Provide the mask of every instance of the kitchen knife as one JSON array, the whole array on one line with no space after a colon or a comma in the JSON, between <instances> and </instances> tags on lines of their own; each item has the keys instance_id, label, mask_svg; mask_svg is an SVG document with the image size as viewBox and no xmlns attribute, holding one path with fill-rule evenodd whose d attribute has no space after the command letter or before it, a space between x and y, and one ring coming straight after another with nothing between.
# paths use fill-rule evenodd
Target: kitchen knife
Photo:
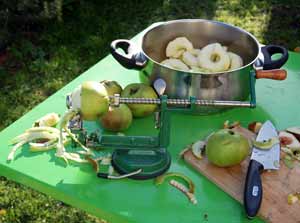
<instances>
[{"instance_id":1,"label":"kitchen knife","mask_svg":"<svg viewBox=\"0 0 300 223\"><path fill-rule=\"evenodd\" d=\"M252 153L247 173L244 192L244 204L247 216L251 218L255 217L260 207L262 199L263 194L262 185L260 174L263 170L270 169L279 170L280 150L280 144L278 143L274 145L268 150L264 150L253 147ZM277 130L274 126L271 121L266 121L262 126L255 141L260 141L262 142L278 136Z\"/></svg>"}]
</instances>

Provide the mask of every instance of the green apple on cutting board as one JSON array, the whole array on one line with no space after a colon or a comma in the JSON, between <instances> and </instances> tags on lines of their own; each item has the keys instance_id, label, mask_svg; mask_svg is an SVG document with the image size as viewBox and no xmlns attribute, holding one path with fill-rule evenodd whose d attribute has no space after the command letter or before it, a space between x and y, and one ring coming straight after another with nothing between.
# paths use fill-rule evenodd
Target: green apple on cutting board
<instances>
[{"instance_id":1,"label":"green apple on cutting board","mask_svg":"<svg viewBox=\"0 0 300 223\"><path fill-rule=\"evenodd\" d=\"M238 164L244 160L248 155L250 150L250 146L247 138L240 134L232 130L228 129L221 129L210 136L207 142L206 149L206 155L208 160L215 165L222 167L227 167L232 166Z\"/></svg>"}]
</instances>

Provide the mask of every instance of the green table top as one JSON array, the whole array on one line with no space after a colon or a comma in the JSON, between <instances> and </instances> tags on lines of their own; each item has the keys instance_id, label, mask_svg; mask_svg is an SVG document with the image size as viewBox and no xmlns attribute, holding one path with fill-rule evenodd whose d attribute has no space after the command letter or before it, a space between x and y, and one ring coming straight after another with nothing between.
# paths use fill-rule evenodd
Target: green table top
<instances>
[{"instance_id":1,"label":"green table top","mask_svg":"<svg viewBox=\"0 0 300 223\"><path fill-rule=\"evenodd\" d=\"M238 120L245 124L251 121L263 121L270 118L279 129L300 124L299 105L300 95L300 54L290 53L290 57L285 67L288 71L288 77L286 81L256 80L257 101L258 105L256 109L237 108L218 114L206 116L196 116L180 114L171 114L171 133L170 144L168 148L172 156L172 164L170 170L181 172L191 177L196 185L197 206L192 204L178 191L166 183L158 187L154 185L153 180L139 181L125 179L116 181L97 178L91 167L86 164L65 166L63 162L55 158L55 151L40 153L30 153L25 145L22 150L17 152L15 160L11 163L7 163L6 158L11 148L8 144L9 140L31 126L36 119L50 112L55 112L63 114L66 109L65 104L65 95L85 80L101 80L108 79L117 80L123 87L132 82L139 82L137 71L123 69L111 56L108 56L22 117L0 133L0 174L10 179L26 185L109 221L110 222L182 222L248 222L245 216L243 206L181 160L178 159L178 153L188 144L205 136L212 131L221 127L225 120ZM141 128L144 135L152 134L153 124L153 116L135 121L126 134L141 134ZM261 222L258 218L251 222Z\"/></svg>"}]
</instances>

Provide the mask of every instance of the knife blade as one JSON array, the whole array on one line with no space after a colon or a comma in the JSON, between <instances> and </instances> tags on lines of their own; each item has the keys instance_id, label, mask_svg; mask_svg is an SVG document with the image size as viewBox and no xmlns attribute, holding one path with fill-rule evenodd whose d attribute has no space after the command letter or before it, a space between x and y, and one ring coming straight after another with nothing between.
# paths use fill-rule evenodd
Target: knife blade
<instances>
[{"instance_id":1,"label":"knife blade","mask_svg":"<svg viewBox=\"0 0 300 223\"><path fill-rule=\"evenodd\" d=\"M253 147L252 153L247 172L244 193L244 204L246 213L248 218L252 218L256 216L261 204L263 194L261 178L260 174L263 170L270 169L279 170L280 150L280 143L274 145L268 150L264 150L257 148ZM266 121L262 126L257 136L256 141L260 141L262 142L278 136L277 130L274 126L271 121Z\"/></svg>"}]
</instances>

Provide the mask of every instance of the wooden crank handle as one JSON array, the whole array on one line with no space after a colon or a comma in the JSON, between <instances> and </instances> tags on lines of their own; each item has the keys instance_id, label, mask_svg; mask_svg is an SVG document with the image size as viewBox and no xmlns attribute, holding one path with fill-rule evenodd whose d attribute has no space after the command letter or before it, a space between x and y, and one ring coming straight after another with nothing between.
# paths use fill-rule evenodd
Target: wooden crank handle
<instances>
[{"instance_id":1,"label":"wooden crank handle","mask_svg":"<svg viewBox=\"0 0 300 223\"><path fill-rule=\"evenodd\" d=\"M280 69L275 69L273 70L257 70L256 73L256 79L264 78L276 80L285 80L287 76L287 74L286 70Z\"/></svg>"}]
</instances>

